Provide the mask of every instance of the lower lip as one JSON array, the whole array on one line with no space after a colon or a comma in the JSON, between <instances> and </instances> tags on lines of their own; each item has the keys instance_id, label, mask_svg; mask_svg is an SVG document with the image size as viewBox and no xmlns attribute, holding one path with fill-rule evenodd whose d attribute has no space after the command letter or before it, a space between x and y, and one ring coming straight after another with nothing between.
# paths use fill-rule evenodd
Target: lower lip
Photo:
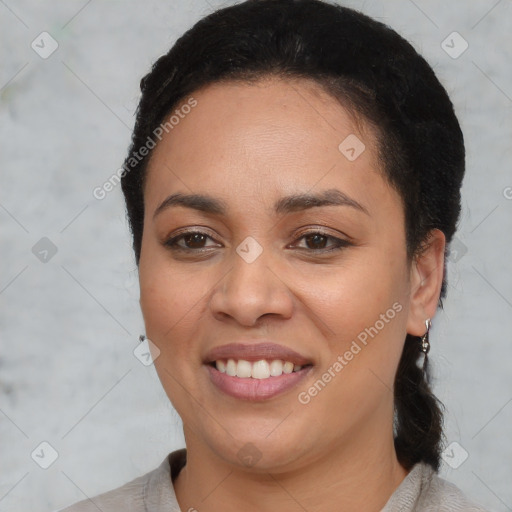
<instances>
[{"instance_id":1,"label":"lower lip","mask_svg":"<svg viewBox=\"0 0 512 512\"><path fill-rule=\"evenodd\" d=\"M214 367L210 365L206 365L211 380L216 387L226 394L236 398L251 401L263 401L285 392L293 388L307 376L313 367L309 365L298 371L264 379L245 378L233 377L219 371Z\"/></svg>"}]
</instances>

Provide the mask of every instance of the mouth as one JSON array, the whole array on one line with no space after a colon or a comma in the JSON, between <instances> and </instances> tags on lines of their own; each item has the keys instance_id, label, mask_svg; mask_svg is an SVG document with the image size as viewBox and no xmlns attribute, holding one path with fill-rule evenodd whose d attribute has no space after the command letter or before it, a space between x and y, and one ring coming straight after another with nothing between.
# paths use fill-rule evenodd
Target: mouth
<instances>
[{"instance_id":1,"label":"mouth","mask_svg":"<svg viewBox=\"0 0 512 512\"><path fill-rule=\"evenodd\" d=\"M300 371L303 368L312 365L299 365L292 362L275 359L270 361L263 359L252 362L247 360L241 359L237 360L231 358L227 359L220 359L208 364L218 371L232 377L259 379L261 380L273 377L278 377L284 374L289 374Z\"/></svg>"},{"instance_id":2,"label":"mouth","mask_svg":"<svg viewBox=\"0 0 512 512\"><path fill-rule=\"evenodd\" d=\"M238 399L253 401L259 401L266 400L290 390L306 377L313 368L313 364L311 360L286 347L271 343L245 344L236 343L215 348L206 357L204 364L215 387L223 393Z\"/></svg>"}]
</instances>

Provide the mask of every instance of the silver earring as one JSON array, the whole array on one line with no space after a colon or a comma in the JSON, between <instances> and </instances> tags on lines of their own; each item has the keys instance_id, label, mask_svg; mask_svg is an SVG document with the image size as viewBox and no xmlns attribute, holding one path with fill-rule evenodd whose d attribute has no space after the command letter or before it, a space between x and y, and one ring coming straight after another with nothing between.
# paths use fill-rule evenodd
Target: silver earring
<instances>
[{"instance_id":1,"label":"silver earring","mask_svg":"<svg viewBox=\"0 0 512 512\"><path fill-rule=\"evenodd\" d=\"M429 332L431 325L431 320L427 319L425 322L426 327L426 331L424 335L422 336L421 341L421 349L425 356L427 355L430 349L429 336Z\"/></svg>"},{"instance_id":2,"label":"silver earring","mask_svg":"<svg viewBox=\"0 0 512 512\"><path fill-rule=\"evenodd\" d=\"M145 341L146 337L145 335L140 335L139 338L139 342L141 342Z\"/></svg>"}]
</instances>

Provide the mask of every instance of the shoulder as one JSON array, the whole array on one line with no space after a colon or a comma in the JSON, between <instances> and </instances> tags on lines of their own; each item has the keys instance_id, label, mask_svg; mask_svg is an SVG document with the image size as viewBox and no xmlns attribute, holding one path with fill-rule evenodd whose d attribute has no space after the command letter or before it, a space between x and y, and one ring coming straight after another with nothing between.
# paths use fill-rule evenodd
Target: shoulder
<instances>
[{"instance_id":1,"label":"shoulder","mask_svg":"<svg viewBox=\"0 0 512 512\"><path fill-rule=\"evenodd\" d=\"M452 483L440 477L429 464L417 463L412 469L393 494L381 512L390 512L394 510L421 512L491 512L474 502Z\"/></svg>"},{"instance_id":2,"label":"shoulder","mask_svg":"<svg viewBox=\"0 0 512 512\"><path fill-rule=\"evenodd\" d=\"M428 490L425 496L425 510L438 510L441 512L447 511L481 512L490 512L472 500L466 495L454 484L442 478L435 473L433 473ZM427 503L431 508L426 508Z\"/></svg>"},{"instance_id":3,"label":"shoulder","mask_svg":"<svg viewBox=\"0 0 512 512\"><path fill-rule=\"evenodd\" d=\"M183 449L169 453L157 468L143 475L138 477L119 487L93 497L85 499L57 512L96 512L100 511L105 512L145 512L149 510L167 510L171 512L179 512L179 508L174 491L171 478L171 467L182 466L185 461L185 451Z\"/></svg>"}]
</instances>

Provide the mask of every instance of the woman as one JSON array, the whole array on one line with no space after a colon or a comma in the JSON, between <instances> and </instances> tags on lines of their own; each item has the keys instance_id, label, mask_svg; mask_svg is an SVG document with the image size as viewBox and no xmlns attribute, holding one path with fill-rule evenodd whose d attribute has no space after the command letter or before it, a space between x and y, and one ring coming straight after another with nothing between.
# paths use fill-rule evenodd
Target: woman
<instances>
[{"instance_id":1,"label":"woman","mask_svg":"<svg viewBox=\"0 0 512 512\"><path fill-rule=\"evenodd\" d=\"M458 488L437 476L443 443L441 405L429 388L428 360L430 323L446 294L445 261L460 213L460 189L464 173L464 140L449 97L424 59L393 30L355 11L316 0L250 0L208 15L180 38L141 81L142 96L122 179L140 282L140 302L152 355L163 387L183 421L186 448L171 453L158 468L113 491L72 506L65 511L186 511L245 510L369 511L485 510L471 502Z\"/></svg>"}]
</instances>

